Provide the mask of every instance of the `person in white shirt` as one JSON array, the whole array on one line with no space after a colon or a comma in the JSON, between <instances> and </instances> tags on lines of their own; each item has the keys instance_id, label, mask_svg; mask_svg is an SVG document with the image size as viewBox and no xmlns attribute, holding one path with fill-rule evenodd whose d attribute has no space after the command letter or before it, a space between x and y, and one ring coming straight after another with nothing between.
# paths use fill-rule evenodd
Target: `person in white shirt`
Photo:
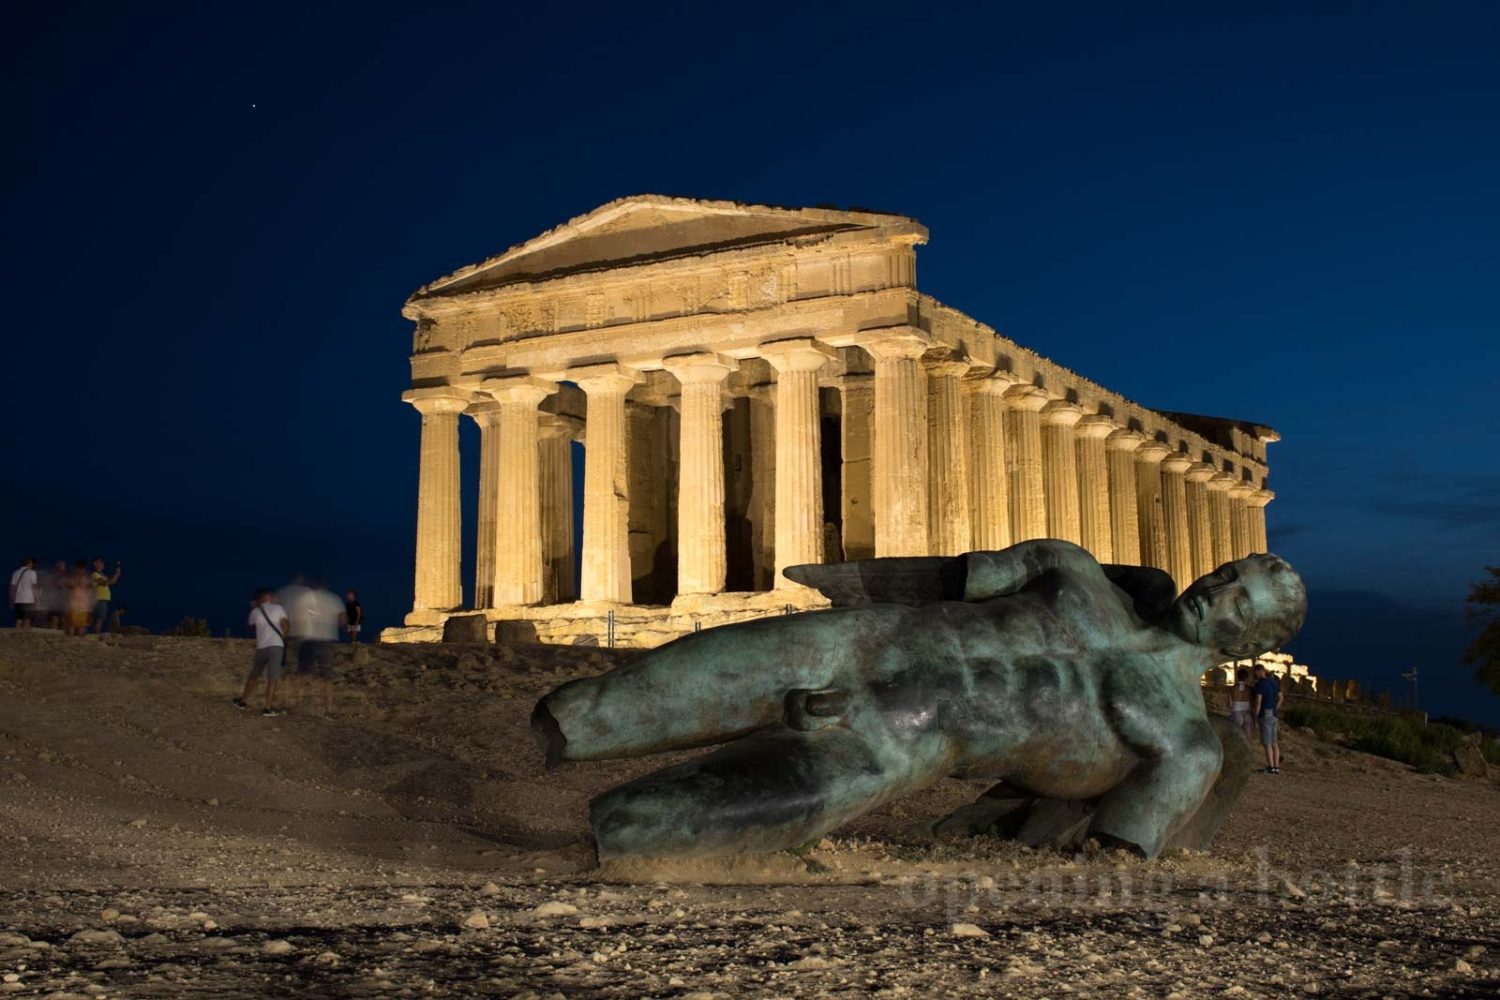
<instances>
[{"instance_id":1,"label":"person in white shirt","mask_svg":"<svg viewBox=\"0 0 1500 1000\"><path fill-rule=\"evenodd\" d=\"M283 714L275 705L275 696L285 654L288 617L283 607L273 601L271 591L262 588L253 598L247 624L255 631L256 645L252 668L241 695L234 700L234 705L242 710L248 708L248 699L262 674L266 676L267 687L263 715L269 717Z\"/></svg>"},{"instance_id":2,"label":"person in white shirt","mask_svg":"<svg viewBox=\"0 0 1500 1000\"><path fill-rule=\"evenodd\" d=\"M316 581L314 586L299 595L295 606L290 609L293 635L298 637L296 682L298 689L296 696L300 706L302 682L310 678L320 682L325 717L332 715L332 685L338 640L347 623L344 602Z\"/></svg>"},{"instance_id":3,"label":"person in white shirt","mask_svg":"<svg viewBox=\"0 0 1500 1000\"><path fill-rule=\"evenodd\" d=\"M29 629L37 601L38 583L34 557L27 557L22 560L20 567L14 571L10 579L10 601L12 606L16 629Z\"/></svg>"}]
</instances>

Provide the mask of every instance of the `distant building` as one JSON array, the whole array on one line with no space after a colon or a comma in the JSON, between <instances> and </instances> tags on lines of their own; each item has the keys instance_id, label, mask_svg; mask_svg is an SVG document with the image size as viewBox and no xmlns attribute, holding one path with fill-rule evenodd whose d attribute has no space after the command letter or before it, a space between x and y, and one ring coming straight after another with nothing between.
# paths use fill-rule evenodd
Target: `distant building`
<instances>
[{"instance_id":1,"label":"distant building","mask_svg":"<svg viewBox=\"0 0 1500 1000\"><path fill-rule=\"evenodd\" d=\"M399 638L439 638L448 618L480 615L526 637L562 642L598 635L610 610L621 645L653 645L692 629L823 602L780 575L787 565L878 556L953 554L1041 537L1072 539L1104 561L1158 566L1183 585L1225 561L1266 548L1267 447L1278 435L1263 424L1149 410L1047 359L916 290L916 249L929 234L915 219L861 210L794 209L646 195L614 201L484 262L418 289L403 310L416 324L409 401L422 415L415 600ZM465 602L461 580L459 417L478 424L480 502L472 599ZM576 576L571 440L585 444L581 572Z\"/></svg>"}]
</instances>

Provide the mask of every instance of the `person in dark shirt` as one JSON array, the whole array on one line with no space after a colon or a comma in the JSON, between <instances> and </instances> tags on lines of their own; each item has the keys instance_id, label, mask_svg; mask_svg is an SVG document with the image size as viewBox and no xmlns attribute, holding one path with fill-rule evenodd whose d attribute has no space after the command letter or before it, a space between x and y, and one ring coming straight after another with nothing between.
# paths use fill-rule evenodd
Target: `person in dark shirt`
<instances>
[{"instance_id":1,"label":"person in dark shirt","mask_svg":"<svg viewBox=\"0 0 1500 1000\"><path fill-rule=\"evenodd\" d=\"M358 601L356 592L351 589L346 591L344 599L346 614L346 630L350 642L356 644L359 640L359 634L362 623L362 607Z\"/></svg>"},{"instance_id":2,"label":"person in dark shirt","mask_svg":"<svg viewBox=\"0 0 1500 1000\"><path fill-rule=\"evenodd\" d=\"M1267 765L1262 773L1279 774L1280 756L1278 741L1278 720L1283 698L1280 682L1268 674L1264 666L1258 663L1254 669L1255 683L1253 687L1253 712L1258 724L1261 741L1265 750Z\"/></svg>"}]
</instances>

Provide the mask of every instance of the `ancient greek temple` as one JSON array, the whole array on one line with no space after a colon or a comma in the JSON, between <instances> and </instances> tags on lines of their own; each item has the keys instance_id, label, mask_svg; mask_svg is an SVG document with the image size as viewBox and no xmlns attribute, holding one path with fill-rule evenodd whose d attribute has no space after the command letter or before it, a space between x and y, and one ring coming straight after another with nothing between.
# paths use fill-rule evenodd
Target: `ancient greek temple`
<instances>
[{"instance_id":1,"label":"ancient greek temple","mask_svg":"<svg viewBox=\"0 0 1500 1000\"><path fill-rule=\"evenodd\" d=\"M646 195L613 201L497 256L430 283L410 296L403 314L416 322L408 401L421 416L414 606L398 638L440 638L455 619L523 639L570 642L601 636L607 619L619 644L650 646L700 627L822 604L821 597L783 578L787 565L884 556L953 554L1043 537L1071 539L1104 561L1161 567L1182 586L1223 562L1266 547L1267 447L1276 432L1255 422L1150 410L1014 342L916 288L916 251L929 232L913 218L858 210L775 207ZM475 577L467 600L462 578L460 422L478 425L479 512L473 535ZM582 482L574 482L573 443L584 449Z\"/></svg>"}]
</instances>

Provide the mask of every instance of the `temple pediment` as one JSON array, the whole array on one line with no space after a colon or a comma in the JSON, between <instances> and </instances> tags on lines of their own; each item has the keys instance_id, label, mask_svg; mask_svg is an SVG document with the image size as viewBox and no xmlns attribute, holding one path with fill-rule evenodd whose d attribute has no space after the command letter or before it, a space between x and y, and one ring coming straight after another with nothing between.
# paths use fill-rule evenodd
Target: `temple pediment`
<instances>
[{"instance_id":1,"label":"temple pediment","mask_svg":"<svg viewBox=\"0 0 1500 1000\"><path fill-rule=\"evenodd\" d=\"M911 242L925 242L926 229L908 217L873 212L817 208L788 208L640 194L611 202L481 263L464 268L418 289L412 300L453 295L576 273L792 240L813 239L864 230L872 234L907 235Z\"/></svg>"}]
</instances>

